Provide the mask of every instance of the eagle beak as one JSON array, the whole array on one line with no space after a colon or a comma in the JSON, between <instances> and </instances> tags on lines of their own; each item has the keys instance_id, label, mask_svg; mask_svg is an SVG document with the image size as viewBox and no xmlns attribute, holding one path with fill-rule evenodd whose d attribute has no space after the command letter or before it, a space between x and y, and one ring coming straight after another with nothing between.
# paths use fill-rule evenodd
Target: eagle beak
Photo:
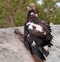
<instances>
[{"instance_id":1,"label":"eagle beak","mask_svg":"<svg viewBox=\"0 0 60 62\"><path fill-rule=\"evenodd\" d=\"M28 5L27 10L30 11L31 11L31 9Z\"/></svg>"}]
</instances>

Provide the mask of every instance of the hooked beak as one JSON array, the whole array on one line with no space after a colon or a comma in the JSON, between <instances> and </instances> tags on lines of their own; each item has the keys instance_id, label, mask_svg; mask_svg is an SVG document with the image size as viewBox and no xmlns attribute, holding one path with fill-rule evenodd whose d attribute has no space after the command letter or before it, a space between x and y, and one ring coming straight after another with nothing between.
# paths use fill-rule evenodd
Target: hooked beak
<instances>
[{"instance_id":1,"label":"hooked beak","mask_svg":"<svg viewBox=\"0 0 60 62\"><path fill-rule=\"evenodd\" d=\"M31 7L28 6L27 9L29 11L31 11Z\"/></svg>"}]
</instances>

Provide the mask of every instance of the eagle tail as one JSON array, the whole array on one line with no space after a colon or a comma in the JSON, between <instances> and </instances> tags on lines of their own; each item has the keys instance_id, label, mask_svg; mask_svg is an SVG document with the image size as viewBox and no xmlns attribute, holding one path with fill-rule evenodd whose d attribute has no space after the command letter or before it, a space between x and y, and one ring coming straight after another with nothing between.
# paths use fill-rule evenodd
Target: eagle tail
<instances>
[{"instance_id":1,"label":"eagle tail","mask_svg":"<svg viewBox=\"0 0 60 62\"><path fill-rule=\"evenodd\" d=\"M32 47L34 48L32 49L36 56L37 56L42 60L46 60L43 54L40 50L39 48Z\"/></svg>"}]
</instances>

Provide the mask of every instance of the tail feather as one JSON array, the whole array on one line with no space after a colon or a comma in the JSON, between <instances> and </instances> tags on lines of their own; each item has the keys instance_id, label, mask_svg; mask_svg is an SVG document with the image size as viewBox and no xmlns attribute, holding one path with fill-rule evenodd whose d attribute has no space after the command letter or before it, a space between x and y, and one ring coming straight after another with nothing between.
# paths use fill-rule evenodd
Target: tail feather
<instances>
[{"instance_id":1,"label":"tail feather","mask_svg":"<svg viewBox=\"0 0 60 62\"><path fill-rule=\"evenodd\" d=\"M43 54L38 48L34 47L32 47L33 52L41 59L44 60L46 60Z\"/></svg>"}]
</instances>

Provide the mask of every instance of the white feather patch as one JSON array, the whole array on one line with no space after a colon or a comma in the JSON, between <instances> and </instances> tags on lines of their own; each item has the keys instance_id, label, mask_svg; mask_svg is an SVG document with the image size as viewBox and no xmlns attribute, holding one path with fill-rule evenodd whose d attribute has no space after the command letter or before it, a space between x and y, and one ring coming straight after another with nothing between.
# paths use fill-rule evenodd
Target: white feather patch
<instances>
[{"instance_id":1,"label":"white feather patch","mask_svg":"<svg viewBox=\"0 0 60 62\"><path fill-rule=\"evenodd\" d=\"M48 46L44 46L44 49L47 51L49 51L49 47Z\"/></svg>"},{"instance_id":2,"label":"white feather patch","mask_svg":"<svg viewBox=\"0 0 60 62\"><path fill-rule=\"evenodd\" d=\"M38 17L38 14L35 14L36 17Z\"/></svg>"},{"instance_id":3,"label":"white feather patch","mask_svg":"<svg viewBox=\"0 0 60 62\"><path fill-rule=\"evenodd\" d=\"M31 36L29 35L28 33L27 37Z\"/></svg>"},{"instance_id":4,"label":"white feather patch","mask_svg":"<svg viewBox=\"0 0 60 62\"><path fill-rule=\"evenodd\" d=\"M35 41L33 41L32 46L35 46L36 45Z\"/></svg>"},{"instance_id":5,"label":"white feather patch","mask_svg":"<svg viewBox=\"0 0 60 62\"><path fill-rule=\"evenodd\" d=\"M31 22L29 22L25 25L29 25L28 28L28 29L32 29L33 31L33 26L35 26L37 31L43 32L43 29L41 25L35 24Z\"/></svg>"},{"instance_id":6,"label":"white feather patch","mask_svg":"<svg viewBox=\"0 0 60 62\"><path fill-rule=\"evenodd\" d=\"M31 16L32 15L35 13L31 12Z\"/></svg>"},{"instance_id":7,"label":"white feather patch","mask_svg":"<svg viewBox=\"0 0 60 62\"><path fill-rule=\"evenodd\" d=\"M44 32L44 35L46 35L46 32Z\"/></svg>"},{"instance_id":8,"label":"white feather patch","mask_svg":"<svg viewBox=\"0 0 60 62\"><path fill-rule=\"evenodd\" d=\"M31 11L31 15L35 15L37 17L38 17L38 14L37 13L35 14L32 12Z\"/></svg>"}]
</instances>

